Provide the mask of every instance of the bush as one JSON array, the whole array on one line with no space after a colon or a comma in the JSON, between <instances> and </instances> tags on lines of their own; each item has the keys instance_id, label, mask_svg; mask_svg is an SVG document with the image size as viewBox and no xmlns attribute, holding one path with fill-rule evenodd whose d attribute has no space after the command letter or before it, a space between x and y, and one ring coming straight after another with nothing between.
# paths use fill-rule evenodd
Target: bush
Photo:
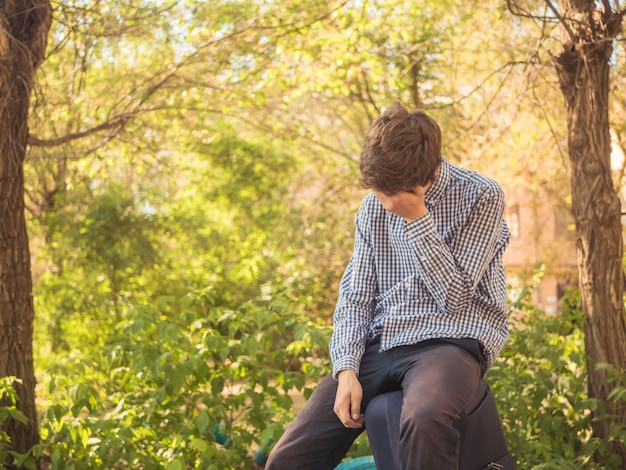
<instances>
[{"instance_id":1,"label":"bush","mask_svg":"<svg viewBox=\"0 0 626 470\"><path fill-rule=\"evenodd\" d=\"M327 366L325 352L329 328L311 323L288 309L288 305L278 300L262 304L248 303L235 310L214 307L204 293L186 298L186 307L180 314L171 310L168 299L163 299L155 306L139 306L129 310L119 328L119 334L101 352L98 358L74 351L61 358L48 370L51 405L42 413L42 436L53 468L162 468L173 470L186 468L223 469L244 469L253 467L252 452L279 437L291 414L292 400L288 393L294 390L309 394L308 384L316 381Z\"/></svg>"},{"instance_id":2,"label":"bush","mask_svg":"<svg viewBox=\"0 0 626 470\"><path fill-rule=\"evenodd\" d=\"M527 293L512 305L510 338L497 361L486 377L495 394L510 450L521 469L611 469L622 468L619 457L609 453L605 442L591 436L592 412L603 410L601 402L588 398L586 387L587 380L583 335L583 315L578 306L576 294L571 294L563 300L563 313L556 315L548 314L529 304ZM626 432L622 427L613 430L613 438L624 442ZM615 400L626 396L624 387L616 387ZM611 380L624 380L624 376L614 373L609 376Z\"/></svg>"},{"instance_id":3,"label":"bush","mask_svg":"<svg viewBox=\"0 0 626 470\"><path fill-rule=\"evenodd\" d=\"M15 377L11 376L0 377L0 469L4 468L3 464L10 463L19 468L36 469L36 458L41 451L41 447L37 446L27 453L23 454L11 450L11 441L10 437L3 429L4 425L10 418L23 424L27 424L27 417L16 407L18 398L17 393L13 385L15 383L21 383L21 381Z\"/></svg>"}]
</instances>

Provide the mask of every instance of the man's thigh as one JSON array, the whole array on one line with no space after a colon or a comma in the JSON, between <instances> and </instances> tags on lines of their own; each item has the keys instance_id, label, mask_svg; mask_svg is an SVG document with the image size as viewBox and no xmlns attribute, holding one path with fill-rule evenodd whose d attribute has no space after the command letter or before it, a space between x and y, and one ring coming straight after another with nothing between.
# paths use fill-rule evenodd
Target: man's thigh
<instances>
[{"instance_id":1,"label":"man's thigh","mask_svg":"<svg viewBox=\"0 0 626 470\"><path fill-rule=\"evenodd\" d=\"M400 420L399 452L403 468L424 469L428 468L447 469L457 468L460 454L460 436L455 424L468 403L474 395L482 374L479 362L466 350L458 346L444 343L418 352L415 356L397 357L394 365L403 375L402 387L403 393L403 402Z\"/></svg>"},{"instance_id":2,"label":"man's thigh","mask_svg":"<svg viewBox=\"0 0 626 470\"><path fill-rule=\"evenodd\" d=\"M398 351L394 360L394 369L392 374L402 375L402 387L404 398L402 410L403 419L418 419L422 417L426 419L444 419L453 424L465 408L469 400L473 398L482 374L480 364L469 352L458 346L444 343L419 351L412 357L403 351Z\"/></svg>"},{"instance_id":3,"label":"man's thigh","mask_svg":"<svg viewBox=\"0 0 626 470\"><path fill-rule=\"evenodd\" d=\"M469 352L458 346L444 343L416 353L413 357L400 351L394 360L394 370L396 374L403 374L402 387L404 397L403 410L417 415L424 414L440 413L452 420L456 420L461 412L474 395L482 375L480 364Z\"/></svg>"}]
</instances>

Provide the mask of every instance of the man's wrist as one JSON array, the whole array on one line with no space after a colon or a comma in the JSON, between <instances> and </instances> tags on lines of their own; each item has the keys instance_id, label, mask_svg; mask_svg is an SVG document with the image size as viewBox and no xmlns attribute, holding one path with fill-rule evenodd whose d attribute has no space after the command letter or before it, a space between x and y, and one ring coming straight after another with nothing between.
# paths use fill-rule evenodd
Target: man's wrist
<instances>
[{"instance_id":1,"label":"man's wrist","mask_svg":"<svg viewBox=\"0 0 626 470\"><path fill-rule=\"evenodd\" d=\"M339 372L346 370L350 370L355 372L358 378L358 373L360 366L360 360L353 356L348 355L340 358L335 358L333 361L332 378L337 381ZM332 351L331 354L332 357Z\"/></svg>"},{"instance_id":2,"label":"man's wrist","mask_svg":"<svg viewBox=\"0 0 626 470\"><path fill-rule=\"evenodd\" d=\"M349 375L353 375L355 378L357 375L356 371L349 369L345 369L337 372L336 376L337 380L340 380L342 376L344 378Z\"/></svg>"}]
</instances>

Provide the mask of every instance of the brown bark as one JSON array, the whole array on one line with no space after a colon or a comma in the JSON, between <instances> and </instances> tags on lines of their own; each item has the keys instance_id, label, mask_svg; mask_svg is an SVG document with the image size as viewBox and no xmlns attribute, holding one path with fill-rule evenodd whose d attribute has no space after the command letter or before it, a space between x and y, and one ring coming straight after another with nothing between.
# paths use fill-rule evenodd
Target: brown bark
<instances>
[{"instance_id":1,"label":"brown bark","mask_svg":"<svg viewBox=\"0 0 626 470\"><path fill-rule=\"evenodd\" d=\"M36 69L43 60L49 28L51 23L51 8L48 0L1 0L0 5L0 376L16 376L24 383L15 385L18 395L18 407L28 418L28 426L9 419L3 428L11 438L13 450L23 453L39 442L39 437L35 399L35 382L32 353L32 332L34 315L29 247L24 210L24 185L23 166L28 135L28 115L30 98Z\"/></svg>"},{"instance_id":2,"label":"brown bark","mask_svg":"<svg viewBox=\"0 0 626 470\"><path fill-rule=\"evenodd\" d=\"M605 10L597 10L593 1L560 0L559 10L563 49L556 58L555 65L567 109L569 154L571 165L572 206L575 219L581 298L585 319L585 346L588 357L588 386L590 395L607 403L607 411L612 418L594 422L594 435L607 440L611 423L626 423L626 403L608 400L612 385L603 383L605 373L596 369L597 363L608 363L619 370L626 371L626 319L624 309L624 277L622 265L623 247L620 202L613 185L610 162L611 150L609 119L609 62L613 49L612 44L620 30L623 13L612 12L605 1ZM614 444L613 451L621 455L626 469L626 454L623 445Z\"/></svg>"}]
</instances>

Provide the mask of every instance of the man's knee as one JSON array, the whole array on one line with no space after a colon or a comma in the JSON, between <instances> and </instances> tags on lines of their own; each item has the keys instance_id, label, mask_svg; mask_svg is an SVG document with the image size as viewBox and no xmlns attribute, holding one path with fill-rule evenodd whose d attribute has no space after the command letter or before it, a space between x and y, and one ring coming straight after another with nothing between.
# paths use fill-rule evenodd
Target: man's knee
<instances>
[{"instance_id":1,"label":"man's knee","mask_svg":"<svg viewBox=\"0 0 626 470\"><path fill-rule=\"evenodd\" d=\"M446 409L435 406L427 406L414 409L403 408L400 420L400 440L408 439L412 436L420 435L428 440L429 436L441 435L441 433L450 434L454 429L454 433L458 434L454 428L455 419Z\"/></svg>"}]
</instances>

